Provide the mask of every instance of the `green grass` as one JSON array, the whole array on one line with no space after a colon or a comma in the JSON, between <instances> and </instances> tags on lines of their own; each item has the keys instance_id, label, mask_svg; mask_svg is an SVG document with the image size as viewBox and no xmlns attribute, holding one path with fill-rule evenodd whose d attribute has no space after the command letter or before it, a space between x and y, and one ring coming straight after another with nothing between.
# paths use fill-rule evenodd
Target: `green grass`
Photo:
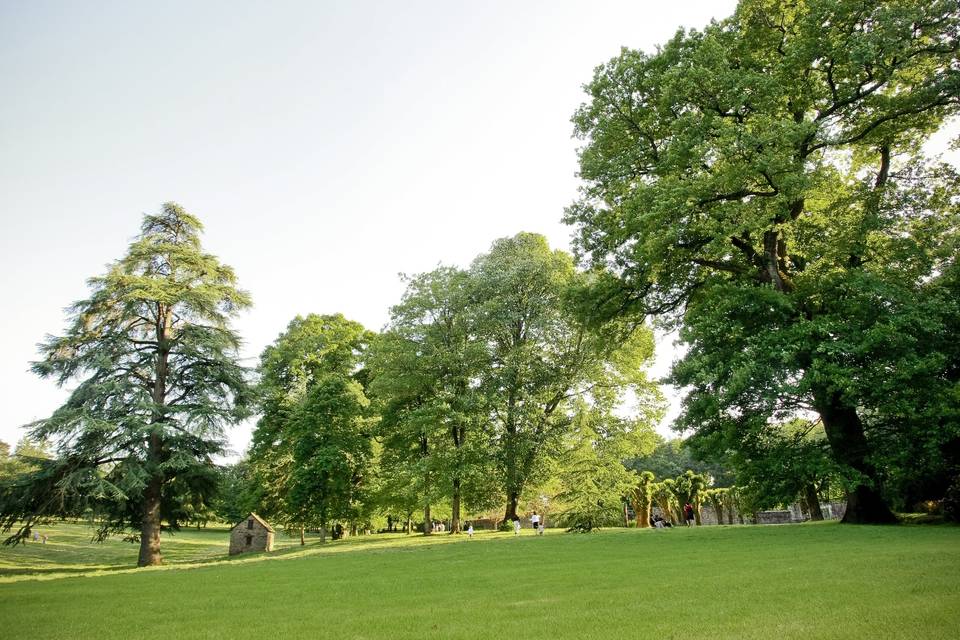
<instances>
[{"instance_id":1,"label":"green grass","mask_svg":"<svg viewBox=\"0 0 960 640\"><path fill-rule=\"evenodd\" d=\"M829 524L720 527L667 530L610 530L587 535L482 534L471 540L449 537L373 536L302 548L288 540L278 553L225 560L226 532L186 532L162 542L170 566L144 570L128 569L137 549L119 542L100 547L87 544L88 535L78 527L58 526L49 544L0 550L0 625L5 637L122 639L154 632L172 638L517 638L535 636L546 638L956 638L960 629L960 528L951 526L913 527L858 527Z\"/></svg>"}]
</instances>

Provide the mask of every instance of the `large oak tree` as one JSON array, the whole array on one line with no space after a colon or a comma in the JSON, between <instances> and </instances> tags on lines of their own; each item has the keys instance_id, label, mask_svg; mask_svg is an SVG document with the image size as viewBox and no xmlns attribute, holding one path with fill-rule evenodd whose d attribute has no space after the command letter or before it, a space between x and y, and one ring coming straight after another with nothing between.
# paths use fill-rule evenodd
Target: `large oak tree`
<instances>
[{"instance_id":1,"label":"large oak tree","mask_svg":"<svg viewBox=\"0 0 960 640\"><path fill-rule=\"evenodd\" d=\"M957 438L955 333L957 325L956 281L958 245L957 180L953 172L922 159L919 147L960 106L960 10L953 0L809 0L803 1L743 0L733 16L699 31L681 32L651 55L629 49L599 68L587 88L591 99L575 115L576 132L586 142L580 154L583 196L566 214L579 231L578 249L609 274L595 289L595 311L604 316L656 315L679 328L689 350L672 374L675 383L691 388L679 427L693 429L703 449L726 450L772 424L795 416L818 415L834 458L849 480L847 522L890 522L894 518L881 493L882 467L894 462L932 469L944 445Z\"/></svg>"}]
</instances>

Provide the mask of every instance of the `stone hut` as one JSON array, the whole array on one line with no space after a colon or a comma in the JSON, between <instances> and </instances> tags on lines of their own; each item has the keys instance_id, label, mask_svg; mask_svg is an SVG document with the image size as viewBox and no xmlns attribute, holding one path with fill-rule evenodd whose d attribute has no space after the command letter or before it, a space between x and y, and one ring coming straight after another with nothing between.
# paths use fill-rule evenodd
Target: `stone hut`
<instances>
[{"instance_id":1,"label":"stone hut","mask_svg":"<svg viewBox=\"0 0 960 640\"><path fill-rule=\"evenodd\" d=\"M231 529L229 555L234 555L246 552L252 552L273 551L274 529L252 511L245 519L238 523Z\"/></svg>"}]
</instances>

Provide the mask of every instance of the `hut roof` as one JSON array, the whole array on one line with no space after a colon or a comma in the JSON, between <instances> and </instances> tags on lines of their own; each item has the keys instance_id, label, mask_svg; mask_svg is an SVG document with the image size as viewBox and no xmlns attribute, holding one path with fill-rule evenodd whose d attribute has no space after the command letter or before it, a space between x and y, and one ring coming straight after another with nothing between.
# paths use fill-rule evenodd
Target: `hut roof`
<instances>
[{"instance_id":1,"label":"hut roof","mask_svg":"<svg viewBox=\"0 0 960 640\"><path fill-rule=\"evenodd\" d=\"M256 514L251 511L248 516L244 518L239 522L232 527L231 531L242 524L246 522L251 518L256 521L271 533L275 532L273 528L265 521Z\"/></svg>"}]
</instances>

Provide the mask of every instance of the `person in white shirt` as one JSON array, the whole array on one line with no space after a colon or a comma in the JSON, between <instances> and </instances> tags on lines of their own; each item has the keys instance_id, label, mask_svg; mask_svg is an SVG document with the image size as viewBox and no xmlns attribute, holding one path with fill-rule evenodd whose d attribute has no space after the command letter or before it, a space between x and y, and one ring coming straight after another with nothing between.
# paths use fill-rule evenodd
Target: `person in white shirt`
<instances>
[{"instance_id":1,"label":"person in white shirt","mask_svg":"<svg viewBox=\"0 0 960 640\"><path fill-rule=\"evenodd\" d=\"M535 510L531 517L531 521L532 527L535 532L539 529L540 517Z\"/></svg>"},{"instance_id":2,"label":"person in white shirt","mask_svg":"<svg viewBox=\"0 0 960 640\"><path fill-rule=\"evenodd\" d=\"M513 520L515 535L519 535L520 533L521 527L521 523L519 517L514 517L514 522Z\"/></svg>"}]
</instances>

